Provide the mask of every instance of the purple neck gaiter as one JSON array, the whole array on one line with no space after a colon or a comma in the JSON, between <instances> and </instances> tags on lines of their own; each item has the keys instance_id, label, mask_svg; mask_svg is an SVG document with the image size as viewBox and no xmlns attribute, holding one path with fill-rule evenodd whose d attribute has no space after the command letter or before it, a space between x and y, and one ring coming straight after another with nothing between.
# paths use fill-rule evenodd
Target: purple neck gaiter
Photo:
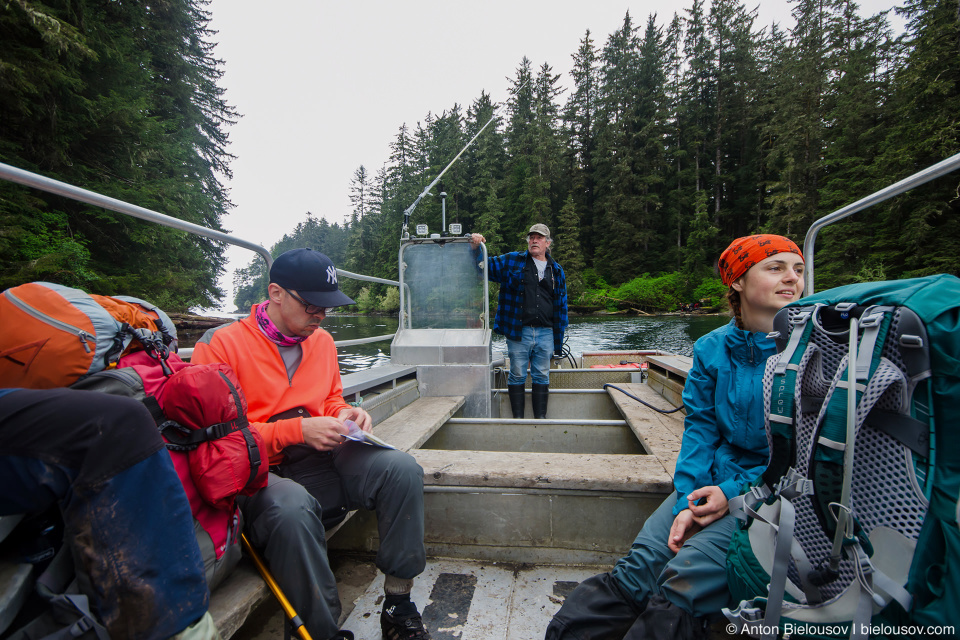
<instances>
[{"instance_id":1,"label":"purple neck gaiter","mask_svg":"<svg viewBox=\"0 0 960 640\"><path fill-rule=\"evenodd\" d=\"M257 305L255 310L256 319L260 328L267 338L279 346L293 346L299 344L304 341L307 337L292 337L282 334L273 322L269 317L267 311L269 304L269 299Z\"/></svg>"}]
</instances>

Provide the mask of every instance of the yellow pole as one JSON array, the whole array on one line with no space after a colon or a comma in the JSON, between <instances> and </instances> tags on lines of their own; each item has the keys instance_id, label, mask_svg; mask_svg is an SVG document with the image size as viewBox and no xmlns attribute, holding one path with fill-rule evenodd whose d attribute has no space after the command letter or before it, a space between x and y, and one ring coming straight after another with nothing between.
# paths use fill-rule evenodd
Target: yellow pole
<instances>
[{"instance_id":1,"label":"yellow pole","mask_svg":"<svg viewBox=\"0 0 960 640\"><path fill-rule=\"evenodd\" d=\"M256 566L259 572L280 604L286 615L290 620L294 627L297 634L304 640L312 640L312 638L304 626L302 621L276 582L263 561L257 552L250 543L245 534L241 533L241 539L245 550L249 554Z\"/></svg>"}]
</instances>

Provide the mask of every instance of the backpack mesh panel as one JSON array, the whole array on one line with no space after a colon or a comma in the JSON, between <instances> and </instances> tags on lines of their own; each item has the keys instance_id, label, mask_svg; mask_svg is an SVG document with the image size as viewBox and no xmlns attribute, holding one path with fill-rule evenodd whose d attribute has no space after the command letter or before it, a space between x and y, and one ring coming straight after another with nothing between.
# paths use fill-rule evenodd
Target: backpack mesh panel
<instances>
[{"instance_id":1,"label":"backpack mesh panel","mask_svg":"<svg viewBox=\"0 0 960 640\"><path fill-rule=\"evenodd\" d=\"M858 431L855 441L856 446L851 500L855 515L863 529L868 533L878 526L890 527L913 539L917 540L927 507L927 502L918 484L910 450L889 436L865 424ZM810 347L800 363L798 375L799 396L825 397L827 391L825 381L835 377L846 356L847 344L836 341L816 325L810 337ZM902 384L896 382L883 391L884 384L899 377L893 369L903 370L903 362L897 345L899 310L896 311L882 354L887 366L880 366L861 399L861 407L865 407L876 397L876 406L890 412L906 412L906 393ZM797 518L796 538L815 567L829 557L833 544L820 525L810 497L804 496L794 500ZM814 434L820 417L814 412L802 413L798 405L796 471L808 476ZM845 559L840 564L840 578L820 589L824 600L836 597L855 577L852 561ZM764 381L765 393L772 389L775 359L771 359L765 372ZM787 577L799 587L801 583L795 566L792 562ZM803 310L790 309L791 319Z\"/></svg>"}]
</instances>

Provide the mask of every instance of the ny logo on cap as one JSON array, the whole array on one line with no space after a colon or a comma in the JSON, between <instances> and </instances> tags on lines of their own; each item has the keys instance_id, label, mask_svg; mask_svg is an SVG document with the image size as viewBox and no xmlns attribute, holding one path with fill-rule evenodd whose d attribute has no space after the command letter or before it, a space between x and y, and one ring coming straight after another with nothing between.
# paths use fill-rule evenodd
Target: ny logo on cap
<instances>
[{"instance_id":1,"label":"ny logo on cap","mask_svg":"<svg viewBox=\"0 0 960 640\"><path fill-rule=\"evenodd\" d=\"M337 284L337 275L335 267L331 265L326 268L327 279L328 283Z\"/></svg>"}]
</instances>

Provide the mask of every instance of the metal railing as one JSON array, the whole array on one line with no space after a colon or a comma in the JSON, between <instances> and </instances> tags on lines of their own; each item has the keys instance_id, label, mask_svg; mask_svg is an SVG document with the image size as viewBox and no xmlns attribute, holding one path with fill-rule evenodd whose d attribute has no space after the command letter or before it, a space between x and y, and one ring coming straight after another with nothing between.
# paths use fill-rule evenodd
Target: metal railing
<instances>
[{"instance_id":1,"label":"metal railing","mask_svg":"<svg viewBox=\"0 0 960 640\"><path fill-rule=\"evenodd\" d=\"M53 179L20 169L4 163L0 163L0 178L5 180L95 206L178 230L209 238L253 251L265 259L268 271L273 261L270 252L261 245L189 222ZM353 279L396 286L401 286L398 281L357 274L337 268L337 275ZM390 334L360 339L334 342L339 347L393 339L395 334Z\"/></svg>"},{"instance_id":2,"label":"metal railing","mask_svg":"<svg viewBox=\"0 0 960 640\"><path fill-rule=\"evenodd\" d=\"M0 178L47 192L162 225L248 249L257 253L266 261L268 268L272 265L272 258L268 250L260 245L231 236L225 233L188 222L84 189L0 163Z\"/></svg>"},{"instance_id":3,"label":"metal railing","mask_svg":"<svg viewBox=\"0 0 960 640\"><path fill-rule=\"evenodd\" d=\"M804 296L814 293L814 245L819 232L823 227L861 211L871 206L885 201L895 196L960 168L960 152L926 169L916 173L894 184L825 216L814 222L808 230L804 240L803 251L805 262L805 268L804 279L805 283Z\"/></svg>"}]
</instances>

